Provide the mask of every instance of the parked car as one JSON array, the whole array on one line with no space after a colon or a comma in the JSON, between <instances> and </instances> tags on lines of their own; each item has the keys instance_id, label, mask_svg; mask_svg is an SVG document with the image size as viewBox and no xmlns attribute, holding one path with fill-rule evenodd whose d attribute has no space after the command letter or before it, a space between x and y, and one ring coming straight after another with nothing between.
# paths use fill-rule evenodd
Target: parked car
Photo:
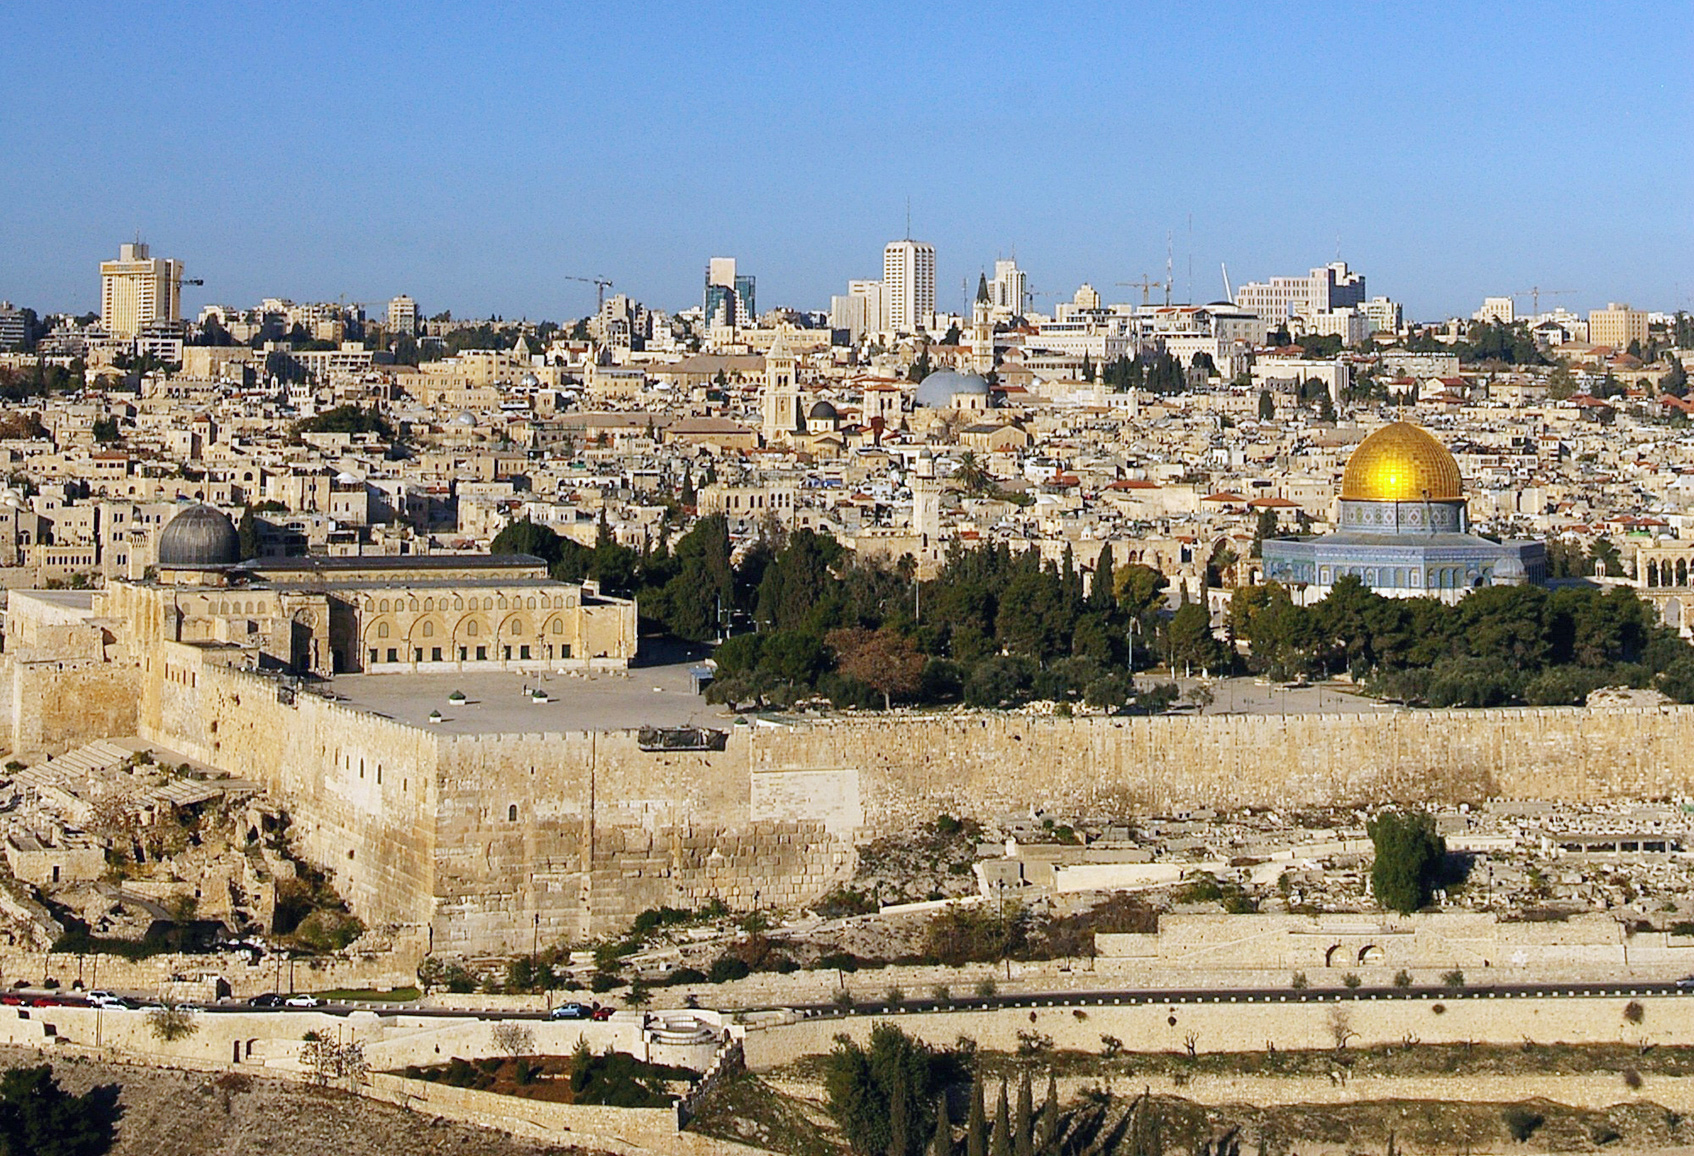
<instances>
[{"instance_id":1,"label":"parked car","mask_svg":"<svg viewBox=\"0 0 1694 1156\"><path fill-rule=\"evenodd\" d=\"M615 1009L610 1006L604 1006L596 1005L593 1010L591 1019L595 1021L606 1021L611 1018Z\"/></svg>"},{"instance_id":2,"label":"parked car","mask_svg":"<svg viewBox=\"0 0 1694 1156\"><path fill-rule=\"evenodd\" d=\"M1694 974L1677 980L1675 986L1681 990L1694 990Z\"/></svg>"},{"instance_id":3,"label":"parked car","mask_svg":"<svg viewBox=\"0 0 1694 1156\"><path fill-rule=\"evenodd\" d=\"M554 1007L547 1017L551 1020L588 1020L594 1017L594 1009L587 1005L579 1002L570 1002Z\"/></svg>"},{"instance_id":4,"label":"parked car","mask_svg":"<svg viewBox=\"0 0 1694 1156\"><path fill-rule=\"evenodd\" d=\"M292 1008L315 1008L321 1006L323 1001L313 995L306 993L299 993L288 997L283 1001L286 1006Z\"/></svg>"},{"instance_id":5,"label":"parked car","mask_svg":"<svg viewBox=\"0 0 1694 1156\"><path fill-rule=\"evenodd\" d=\"M275 1008L283 1005L284 1001L282 996L273 992L265 993L255 996L248 1000L248 1006L256 1008Z\"/></svg>"},{"instance_id":6,"label":"parked car","mask_svg":"<svg viewBox=\"0 0 1694 1156\"><path fill-rule=\"evenodd\" d=\"M110 1009L126 1009L132 1006L130 1001L110 991L94 990L87 993L85 998L89 1006L97 1008Z\"/></svg>"}]
</instances>

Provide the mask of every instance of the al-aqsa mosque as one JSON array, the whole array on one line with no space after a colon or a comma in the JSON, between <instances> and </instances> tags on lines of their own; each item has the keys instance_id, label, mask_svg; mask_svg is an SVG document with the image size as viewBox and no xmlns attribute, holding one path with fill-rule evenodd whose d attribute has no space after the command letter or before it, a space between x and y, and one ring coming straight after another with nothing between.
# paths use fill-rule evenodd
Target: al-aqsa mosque
<instances>
[{"instance_id":1,"label":"al-aqsa mosque","mask_svg":"<svg viewBox=\"0 0 1694 1156\"><path fill-rule=\"evenodd\" d=\"M1542 584L1546 575L1545 545L1537 540L1496 542L1470 533L1460 471L1452 453L1426 430L1401 420L1373 432L1356 449L1346 465L1341 491L1339 531L1328 535L1263 541L1264 578L1289 586L1297 601L1308 604L1322 599L1337 580L1349 574L1360 579L1366 587L1386 597L1436 597L1454 603L1468 591L1488 585Z\"/></svg>"}]
</instances>

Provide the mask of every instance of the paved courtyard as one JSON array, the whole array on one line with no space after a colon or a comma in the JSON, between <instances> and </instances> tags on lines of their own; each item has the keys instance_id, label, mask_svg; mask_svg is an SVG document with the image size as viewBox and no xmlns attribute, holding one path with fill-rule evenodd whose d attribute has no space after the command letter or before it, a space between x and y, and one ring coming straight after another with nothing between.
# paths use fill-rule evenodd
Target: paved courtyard
<instances>
[{"instance_id":1,"label":"paved courtyard","mask_svg":"<svg viewBox=\"0 0 1694 1156\"><path fill-rule=\"evenodd\" d=\"M498 672L419 674L342 675L322 688L350 706L407 723L456 734L630 729L644 725L676 726L691 724L725 728L733 718L691 691L688 662L615 672L534 674ZM552 702L533 703L525 692L534 686L545 690ZM448 703L448 695L461 690L468 700L461 704ZM441 723L429 724L430 711L441 711Z\"/></svg>"}]
</instances>

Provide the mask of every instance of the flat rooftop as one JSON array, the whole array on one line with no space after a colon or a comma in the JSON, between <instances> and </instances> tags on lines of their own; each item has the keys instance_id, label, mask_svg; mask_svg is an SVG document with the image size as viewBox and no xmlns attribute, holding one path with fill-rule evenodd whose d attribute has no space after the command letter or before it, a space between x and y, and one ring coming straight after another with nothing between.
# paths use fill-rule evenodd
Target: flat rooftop
<instances>
[{"instance_id":1,"label":"flat rooftop","mask_svg":"<svg viewBox=\"0 0 1694 1156\"><path fill-rule=\"evenodd\" d=\"M446 734L530 733L591 730L602 731L633 729L644 725L667 726L695 725L727 730L735 716L693 693L688 671L692 661L619 671L544 674L507 672L339 675L320 688L350 707ZM524 692L539 685L553 699L548 703L533 703ZM448 703L448 695L461 690L468 700L461 704ZM432 710L440 710L443 721L432 725L427 718Z\"/></svg>"}]
</instances>

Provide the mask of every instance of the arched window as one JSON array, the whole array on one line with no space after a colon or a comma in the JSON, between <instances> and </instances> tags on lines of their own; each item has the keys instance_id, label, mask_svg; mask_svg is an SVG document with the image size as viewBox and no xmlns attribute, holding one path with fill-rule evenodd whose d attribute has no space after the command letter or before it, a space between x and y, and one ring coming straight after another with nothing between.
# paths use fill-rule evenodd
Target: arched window
<instances>
[{"instance_id":1,"label":"arched window","mask_svg":"<svg viewBox=\"0 0 1694 1156\"><path fill-rule=\"evenodd\" d=\"M563 633L562 620L556 618L552 621L551 632L556 635Z\"/></svg>"},{"instance_id":2,"label":"arched window","mask_svg":"<svg viewBox=\"0 0 1694 1156\"><path fill-rule=\"evenodd\" d=\"M389 609L389 604L387 599L381 599L378 604L378 610L381 612L387 612Z\"/></svg>"},{"instance_id":3,"label":"arched window","mask_svg":"<svg viewBox=\"0 0 1694 1156\"><path fill-rule=\"evenodd\" d=\"M433 637L434 633L434 626L433 622L425 621L422 626L422 637Z\"/></svg>"},{"instance_id":4,"label":"arched window","mask_svg":"<svg viewBox=\"0 0 1694 1156\"><path fill-rule=\"evenodd\" d=\"M511 804L508 809L508 821L514 822L517 821L518 815L518 808L516 804Z\"/></svg>"},{"instance_id":5,"label":"arched window","mask_svg":"<svg viewBox=\"0 0 1694 1156\"><path fill-rule=\"evenodd\" d=\"M1685 588L1688 584L1688 565L1686 559L1678 559L1676 566L1676 586Z\"/></svg>"},{"instance_id":6,"label":"arched window","mask_svg":"<svg viewBox=\"0 0 1694 1156\"><path fill-rule=\"evenodd\" d=\"M384 639L388 638L390 633L389 628L389 624L385 621L378 623L377 630L377 637Z\"/></svg>"},{"instance_id":7,"label":"arched window","mask_svg":"<svg viewBox=\"0 0 1694 1156\"><path fill-rule=\"evenodd\" d=\"M1645 577L1647 587L1656 587L1658 584L1658 565L1656 560L1650 560L1647 565Z\"/></svg>"},{"instance_id":8,"label":"arched window","mask_svg":"<svg viewBox=\"0 0 1694 1156\"><path fill-rule=\"evenodd\" d=\"M467 636L475 637L478 633L478 623L473 619L466 624L466 632Z\"/></svg>"}]
</instances>

